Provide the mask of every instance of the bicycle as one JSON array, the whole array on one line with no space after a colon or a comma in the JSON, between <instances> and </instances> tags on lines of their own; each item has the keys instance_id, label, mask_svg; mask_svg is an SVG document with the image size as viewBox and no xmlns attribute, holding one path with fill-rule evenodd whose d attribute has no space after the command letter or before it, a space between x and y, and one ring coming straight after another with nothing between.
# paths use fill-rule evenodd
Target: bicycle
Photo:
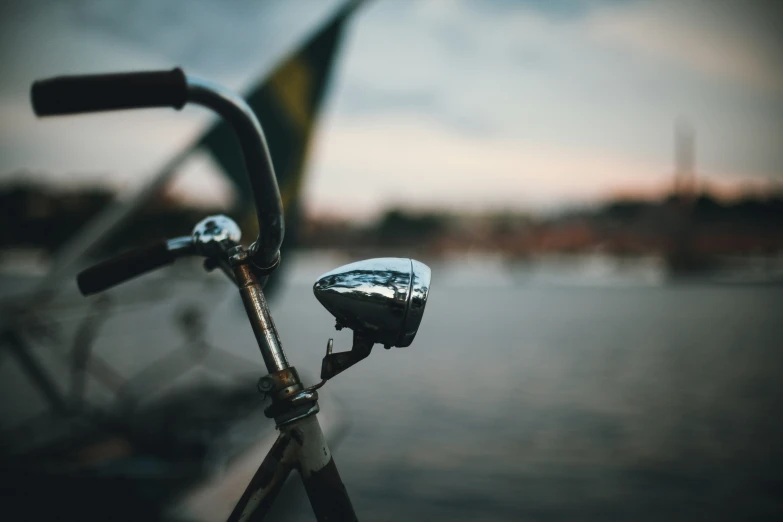
<instances>
[{"instance_id":1,"label":"bicycle","mask_svg":"<svg viewBox=\"0 0 783 522\"><path fill-rule=\"evenodd\" d=\"M228 521L260 520L265 516L292 470L298 470L318 521L356 520L355 512L318 422L318 390L330 379L367 357L376 343L388 348L409 346L417 333L427 300L432 275L428 266L410 258L375 258L345 265L322 275L313 286L315 297L336 319L336 329L348 328L353 331L353 348L344 352L333 352L333 339L329 339L322 363L320 383L305 388L294 366L289 364L262 290L268 278L281 262L280 249L284 235L283 207L272 162L261 125L243 98L216 84L187 75L179 68L165 71L55 77L33 83L30 99L37 117L153 107L181 108L190 102L213 110L231 125L240 144L252 192L259 228L258 238L246 249L240 242L241 230L233 220L221 215L207 217L195 226L191 235L160 241L99 263L81 272L77 277L78 288L84 296L95 294L148 272L169 265L182 256L203 256L206 270L220 269L237 286L268 373L257 381L260 393L272 401L263 413L274 420L280 434L230 515Z\"/></svg>"}]
</instances>

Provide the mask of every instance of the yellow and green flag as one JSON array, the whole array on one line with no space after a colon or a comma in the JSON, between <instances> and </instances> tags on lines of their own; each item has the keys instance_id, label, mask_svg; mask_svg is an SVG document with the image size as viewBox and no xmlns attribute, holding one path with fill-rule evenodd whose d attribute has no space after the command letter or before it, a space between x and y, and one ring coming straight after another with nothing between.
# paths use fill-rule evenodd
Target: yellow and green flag
<instances>
[{"instance_id":1,"label":"yellow and green flag","mask_svg":"<svg viewBox=\"0 0 783 522\"><path fill-rule=\"evenodd\" d=\"M344 24L359 2L348 2L318 31L285 59L244 98L256 114L264 130L276 173L285 212L286 233L285 247L293 246L296 242L299 207L299 198L308 146L329 79L340 41ZM221 122L208 131L198 143L197 147L206 148L235 186L239 195L240 212L252 211L253 202L240 148L229 126ZM253 219L247 219L242 226L256 226ZM246 236L253 236L257 231L246 229Z\"/></svg>"}]
</instances>

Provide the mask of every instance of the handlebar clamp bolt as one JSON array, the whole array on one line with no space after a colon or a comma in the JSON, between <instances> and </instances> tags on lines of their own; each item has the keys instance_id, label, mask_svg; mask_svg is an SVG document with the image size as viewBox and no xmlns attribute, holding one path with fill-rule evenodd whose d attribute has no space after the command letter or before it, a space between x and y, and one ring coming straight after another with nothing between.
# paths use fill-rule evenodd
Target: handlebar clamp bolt
<instances>
[{"instance_id":1,"label":"handlebar clamp bolt","mask_svg":"<svg viewBox=\"0 0 783 522\"><path fill-rule=\"evenodd\" d=\"M236 266L247 262L248 258L248 252L244 250L241 245L237 245L229 250L227 253L231 266Z\"/></svg>"}]
</instances>

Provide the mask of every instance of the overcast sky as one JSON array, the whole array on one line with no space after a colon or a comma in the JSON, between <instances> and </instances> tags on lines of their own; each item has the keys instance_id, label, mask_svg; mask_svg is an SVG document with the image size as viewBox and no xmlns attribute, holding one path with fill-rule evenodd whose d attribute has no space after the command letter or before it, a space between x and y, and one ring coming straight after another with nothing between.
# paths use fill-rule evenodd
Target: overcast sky
<instances>
[{"instance_id":1,"label":"overcast sky","mask_svg":"<svg viewBox=\"0 0 783 522\"><path fill-rule=\"evenodd\" d=\"M730 184L745 180L783 180L783 50L778 33L781 10L775 2L679 1L419 1L377 0L362 7L349 28L310 161L304 197L310 210L366 215L391 204L449 207L544 207L593 201L613 192L661 188L673 172L673 127L676 116L685 115L697 130L697 170L701 178ZM45 172L55 180L96 180L131 189L146 179L209 123L209 116L200 109L143 111L35 121L29 107L28 88L35 78L68 73L183 67L188 71L243 89L341 2L184 1L70 2L4 5L0 30L0 177L22 168ZM181 190L219 198L229 196L224 182L216 181L207 162L196 159L179 180Z\"/></svg>"}]
</instances>

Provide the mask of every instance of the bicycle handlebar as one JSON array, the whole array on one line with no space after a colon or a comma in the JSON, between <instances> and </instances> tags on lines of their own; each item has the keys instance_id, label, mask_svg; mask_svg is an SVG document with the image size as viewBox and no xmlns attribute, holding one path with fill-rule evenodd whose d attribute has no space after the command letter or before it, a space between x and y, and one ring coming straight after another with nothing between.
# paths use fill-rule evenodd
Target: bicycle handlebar
<instances>
[{"instance_id":1,"label":"bicycle handlebar","mask_svg":"<svg viewBox=\"0 0 783 522\"><path fill-rule=\"evenodd\" d=\"M72 76L63 76L37 81L33 84L31 91L31 99L34 111L38 116L62 115L113 110L158 107L170 107L181 110L187 100L187 83L185 74L179 67L168 71L162 71Z\"/></svg>"},{"instance_id":2,"label":"bicycle handlebar","mask_svg":"<svg viewBox=\"0 0 783 522\"><path fill-rule=\"evenodd\" d=\"M241 147L255 205L259 230L258 238L249 248L251 263L263 272L271 272L279 262L279 252L284 236L284 222L282 201L272 160L263 130L253 111L240 96L212 82L188 76L188 102L198 104L211 109L222 117L234 131Z\"/></svg>"},{"instance_id":3,"label":"bicycle handlebar","mask_svg":"<svg viewBox=\"0 0 783 522\"><path fill-rule=\"evenodd\" d=\"M255 204L259 228L258 238L249 249L251 263L262 273L268 273L279 264L279 252L284 236L283 208L273 164L262 128L252 110L242 98L216 84L188 76L179 67L169 71L67 76L36 81L31 88L31 101L37 116L48 116L112 110L157 107L171 107L179 109L187 102L198 104L211 109L223 117L233 129L240 143Z\"/></svg>"},{"instance_id":4,"label":"bicycle handlebar","mask_svg":"<svg viewBox=\"0 0 783 522\"><path fill-rule=\"evenodd\" d=\"M77 279L77 284L81 293L86 296L100 292L117 285L142 274L172 263L177 257L175 253L168 249L166 240L161 240L152 244L129 251L94 265L78 274Z\"/></svg>"}]
</instances>

